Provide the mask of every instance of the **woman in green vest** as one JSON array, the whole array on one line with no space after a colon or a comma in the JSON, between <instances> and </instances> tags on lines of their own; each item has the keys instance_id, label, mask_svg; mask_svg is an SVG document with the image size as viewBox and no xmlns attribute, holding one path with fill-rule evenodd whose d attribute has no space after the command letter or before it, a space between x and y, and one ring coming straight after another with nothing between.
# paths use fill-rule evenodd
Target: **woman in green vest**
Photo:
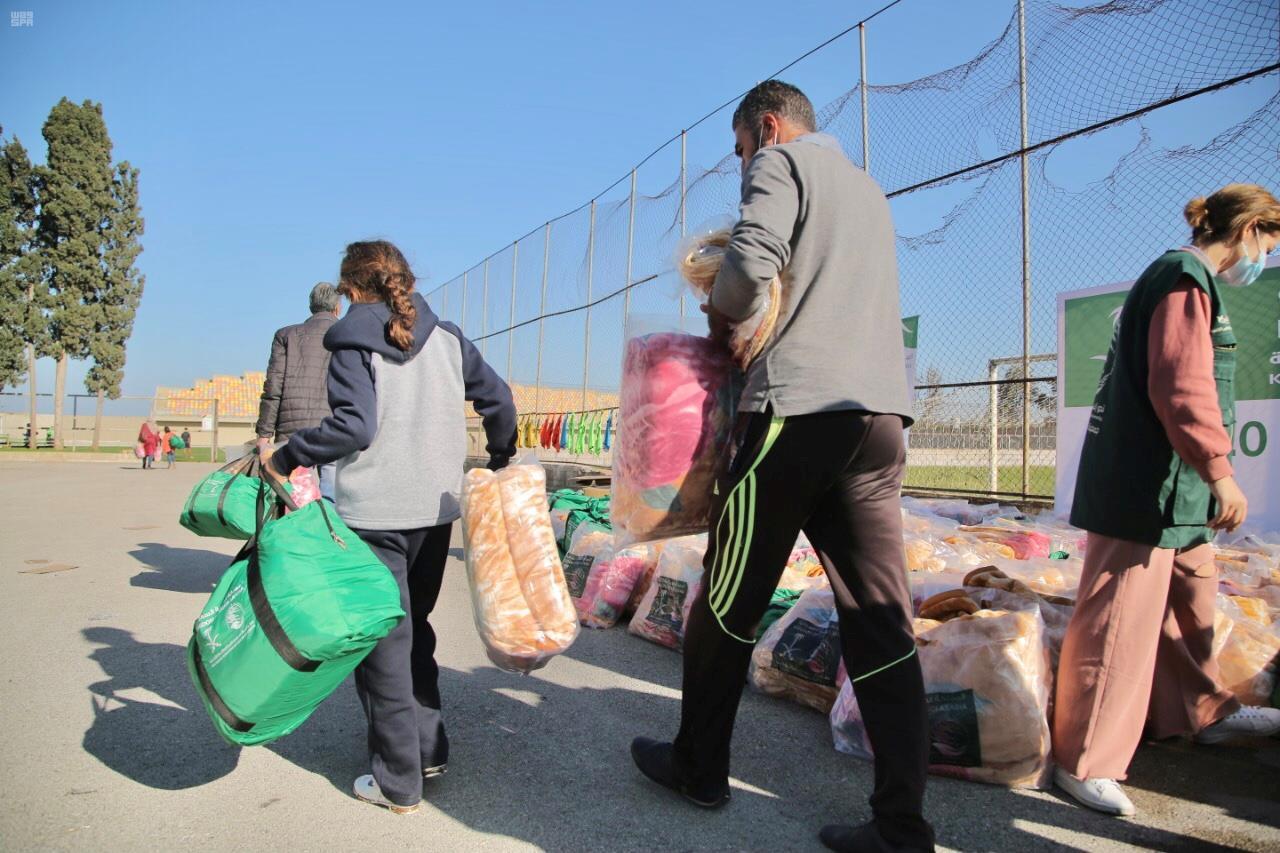
<instances>
[{"instance_id":1,"label":"woman in green vest","mask_svg":"<svg viewBox=\"0 0 1280 853\"><path fill-rule=\"evenodd\" d=\"M1220 682L1211 647L1218 580L1211 542L1217 530L1234 530L1247 519L1247 501L1235 481L1231 464L1236 340L1221 294L1225 286L1247 286L1258 278L1280 235L1280 202L1260 185L1234 184L1186 205L1185 216L1192 229L1190 245L1165 253L1142 273L1128 295L1116 324L1083 447L1070 521L1090 533L1077 603L1061 651L1052 734L1058 786L1084 805L1110 814L1131 815L1135 809L1120 786L1144 730L1157 739L1190 733L1201 743L1217 743L1242 735L1266 736L1280 732L1280 710L1243 707Z\"/></svg>"}]
</instances>

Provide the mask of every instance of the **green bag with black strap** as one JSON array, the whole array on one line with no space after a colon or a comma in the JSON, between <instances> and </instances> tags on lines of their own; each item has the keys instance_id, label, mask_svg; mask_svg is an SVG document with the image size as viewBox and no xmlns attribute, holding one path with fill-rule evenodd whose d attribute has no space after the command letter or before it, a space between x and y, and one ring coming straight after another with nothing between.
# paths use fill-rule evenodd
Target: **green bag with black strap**
<instances>
[{"instance_id":1,"label":"green bag with black strap","mask_svg":"<svg viewBox=\"0 0 1280 853\"><path fill-rule=\"evenodd\" d=\"M325 499L318 500L273 519L264 492L258 499L255 532L222 577L194 625L187 656L190 676L218 732L230 743L247 746L267 743L296 730L404 616L399 585L386 565L343 523ZM281 486L270 481L284 507L293 505Z\"/></svg>"},{"instance_id":2,"label":"green bag with black strap","mask_svg":"<svg viewBox=\"0 0 1280 853\"><path fill-rule=\"evenodd\" d=\"M199 536L246 540L253 535L256 523L255 509L258 497L264 486L261 476L261 462L257 450L230 463L200 480L192 490L179 517L181 525Z\"/></svg>"}]
</instances>

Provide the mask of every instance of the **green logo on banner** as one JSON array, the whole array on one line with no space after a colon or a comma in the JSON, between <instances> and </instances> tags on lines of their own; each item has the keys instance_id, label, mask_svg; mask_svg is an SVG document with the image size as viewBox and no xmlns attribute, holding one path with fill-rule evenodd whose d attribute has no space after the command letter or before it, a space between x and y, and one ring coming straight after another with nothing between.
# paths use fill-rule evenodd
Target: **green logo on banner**
<instances>
[{"instance_id":1,"label":"green logo on banner","mask_svg":"<svg viewBox=\"0 0 1280 853\"><path fill-rule=\"evenodd\" d=\"M1126 291L1082 297L1066 301L1064 308L1066 329L1065 378L1065 406L1070 407L1092 407L1122 305L1127 295Z\"/></svg>"},{"instance_id":2,"label":"green logo on banner","mask_svg":"<svg viewBox=\"0 0 1280 853\"><path fill-rule=\"evenodd\" d=\"M1274 267L1266 270L1257 282L1247 288L1219 287L1238 341L1235 384L1237 401L1280 399L1280 268ZM1128 291L1087 296L1066 301L1064 307L1065 339L1065 378L1064 399L1066 407L1090 407L1093 403L1120 310Z\"/></svg>"},{"instance_id":3,"label":"green logo on banner","mask_svg":"<svg viewBox=\"0 0 1280 853\"><path fill-rule=\"evenodd\" d=\"M1269 400L1280 399L1280 267L1271 267L1252 285L1246 288L1221 287L1221 291L1238 341L1236 379L1236 400Z\"/></svg>"},{"instance_id":4,"label":"green logo on banner","mask_svg":"<svg viewBox=\"0 0 1280 853\"><path fill-rule=\"evenodd\" d=\"M905 349L916 349L918 341L919 323L920 317L917 315L902 319L902 326L904 342Z\"/></svg>"}]
</instances>

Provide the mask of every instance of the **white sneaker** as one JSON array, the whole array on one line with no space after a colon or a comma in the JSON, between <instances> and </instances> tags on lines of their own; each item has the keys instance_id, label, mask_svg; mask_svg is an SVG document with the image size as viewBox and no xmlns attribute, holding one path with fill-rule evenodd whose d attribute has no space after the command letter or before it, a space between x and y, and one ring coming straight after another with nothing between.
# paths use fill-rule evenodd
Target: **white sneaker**
<instances>
[{"instance_id":1,"label":"white sneaker","mask_svg":"<svg viewBox=\"0 0 1280 853\"><path fill-rule=\"evenodd\" d=\"M421 807L421 803L408 806L398 805L388 800L382 793L378 785L371 774L367 774L356 779L353 788L355 797L364 802L384 807L396 814L411 814L417 812Z\"/></svg>"},{"instance_id":2,"label":"white sneaker","mask_svg":"<svg viewBox=\"0 0 1280 853\"><path fill-rule=\"evenodd\" d=\"M1084 806L1104 813L1122 816L1133 816L1137 810L1115 779L1095 778L1080 780L1061 768L1055 768L1055 783L1061 789Z\"/></svg>"},{"instance_id":3,"label":"white sneaker","mask_svg":"<svg viewBox=\"0 0 1280 853\"><path fill-rule=\"evenodd\" d=\"M1197 744L1208 745L1216 744L1239 737L1268 737L1280 733L1280 709L1251 706L1242 706L1239 710L1204 729L1194 736L1194 740Z\"/></svg>"}]
</instances>

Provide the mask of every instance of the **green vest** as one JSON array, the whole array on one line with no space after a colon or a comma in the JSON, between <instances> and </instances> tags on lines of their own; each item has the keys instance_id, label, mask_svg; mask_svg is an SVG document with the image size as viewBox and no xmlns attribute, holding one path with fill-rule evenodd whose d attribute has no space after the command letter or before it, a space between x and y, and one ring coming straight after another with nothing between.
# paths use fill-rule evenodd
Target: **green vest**
<instances>
[{"instance_id":1,"label":"green vest","mask_svg":"<svg viewBox=\"0 0 1280 853\"><path fill-rule=\"evenodd\" d=\"M1206 524L1217 512L1207 484L1174 450L1148 396L1148 343L1152 316L1159 302L1186 277L1192 280L1209 295L1212 311L1211 336L1214 349L1213 369L1224 425L1234 437L1235 413L1234 381L1236 340L1215 279L1196 255L1186 251L1169 251L1147 268L1128 294L1116 326L1093 407L1082 452L1071 516L1071 524L1095 533L1163 548L1182 549L1212 541L1213 533Z\"/></svg>"}]
</instances>

